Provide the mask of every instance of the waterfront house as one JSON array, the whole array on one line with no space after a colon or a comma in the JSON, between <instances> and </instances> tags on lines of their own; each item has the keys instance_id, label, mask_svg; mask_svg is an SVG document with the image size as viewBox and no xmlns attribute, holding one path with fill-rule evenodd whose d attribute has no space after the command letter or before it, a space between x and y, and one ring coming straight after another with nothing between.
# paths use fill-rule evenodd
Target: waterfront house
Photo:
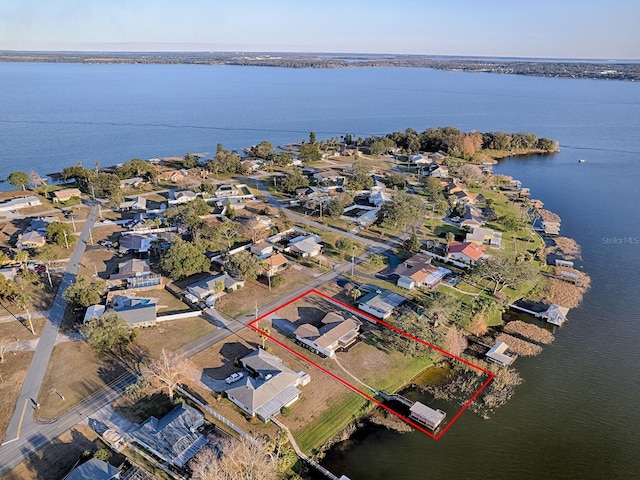
<instances>
[{"instance_id":1,"label":"waterfront house","mask_svg":"<svg viewBox=\"0 0 640 480\"><path fill-rule=\"evenodd\" d=\"M76 188L70 188L66 189L63 189L53 192L53 203L60 202L65 202L69 200L74 197L78 197L79 198L82 194L80 190Z\"/></svg>"},{"instance_id":2,"label":"waterfront house","mask_svg":"<svg viewBox=\"0 0 640 480\"><path fill-rule=\"evenodd\" d=\"M297 340L309 346L319 353L328 357L333 357L336 351L342 348L346 348L354 343L357 339L361 324L359 320L352 316L346 318L334 312L329 312L321 321L321 325L319 328L314 325L306 323L301 325L295 330L294 334Z\"/></svg>"},{"instance_id":3,"label":"waterfront house","mask_svg":"<svg viewBox=\"0 0 640 480\"><path fill-rule=\"evenodd\" d=\"M447 247L448 251L447 258L456 261L470 265L474 265L478 261L485 255L485 248L482 246L472 242L460 242L454 241L449 243Z\"/></svg>"},{"instance_id":4,"label":"waterfront house","mask_svg":"<svg viewBox=\"0 0 640 480\"><path fill-rule=\"evenodd\" d=\"M445 268L435 266L431 264L432 260L431 256L419 253L406 260L398 266L394 272L398 276L397 285L403 288L410 290L416 287L420 287L433 288L447 275L452 272Z\"/></svg>"},{"instance_id":5,"label":"waterfront house","mask_svg":"<svg viewBox=\"0 0 640 480\"><path fill-rule=\"evenodd\" d=\"M501 232L497 232L489 228L476 227L472 227L469 233L466 234L465 242L474 242L479 245L488 245L495 248L501 248L502 234Z\"/></svg>"},{"instance_id":6,"label":"waterfront house","mask_svg":"<svg viewBox=\"0 0 640 480\"><path fill-rule=\"evenodd\" d=\"M183 179L184 177L183 173L179 170L171 170L162 172L157 175L157 181L161 182L166 181L170 181L175 183Z\"/></svg>"},{"instance_id":7,"label":"waterfront house","mask_svg":"<svg viewBox=\"0 0 640 480\"><path fill-rule=\"evenodd\" d=\"M541 318L545 319L547 322L557 326L564 324L567 320L566 314L567 316L569 309L555 304L551 304L546 311L541 313Z\"/></svg>"},{"instance_id":8,"label":"waterfront house","mask_svg":"<svg viewBox=\"0 0 640 480\"><path fill-rule=\"evenodd\" d=\"M29 207L42 205L42 204L39 198L35 196L23 196L19 197L13 198L0 202L0 212L4 212L13 210L17 210Z\"/></svg>"},{"instance_id":9,"label":"waterfront house","mask_svg":"<svg viewBox=\"0 0 640 480\"><path fill-rule=\"evenodd\" d=\"M410 418L415 420L433 430L437 429L445 419L446 413L439 409L433 409L419 402L415 402L410 409Z\"/></svg>"},{"instance_id":10,"label":"waterfront house","mask_svg":"<svg viewBox=\"0 0 640 480\"><path fill-rule=\"evenodd\" d=\"M466 205L465 212L461 220L460 225L463 228L471 229L476 228L483 226L485 222L485 218L483 214L481 209L471 205Z\"/></svg>"},{"instance_id":11,"label":"waterfront house","mask_svg":"<svg viewBox=\"0 0 640 480\"><path fill-rule=\"evenodd\" d=\"M184 403L180 403L170 412L159 420L152 416L130 433L134 441L148 450L159 458L172 465L183 467L194 455L209 442L197 431L204 423L204 415L194 408Z\"/></svg>"},{"instance_id":12,"label":"waterfront house","mask_svg":"<svg viewBox=\"0 0 640 480\"><path fill-rule=\"evenodd\" d=\"M120 470L108 463L95 457L93 457L84 463L74 468L65 478L65 480L115 480L120 479Z\"/></svg>"},{"instance_id":13,"label":"waterfront house","mask_svg":"<svg viewBox=\"0 0 640 480\"><path fill-rule=\"evenodd\" d=\"M512 364L515 358L506 354L509 347L506 343L502 342L497 342L485 355L488 361L499 365L503 367L506 367Z\"/></svg>"},{"instance_id":14,"label":"waterfront house","mask_svg":"<svg viewBox=\"0 0 640 480\"><path fill-rule=\"evenodd\" d=\"M250 373L225 391L229 400L253 417L256 416L264 422L268 421L280 412L282 408L290 406L298 400L301 392L297 387L308 384L310 380L309 375L301 371L296 373L284 365L279 357L268 353L261 348L240 359L244 368Z\"/></svg>"},{"instance_id":15,"label":"waterfront house","mask_svg":"<svg viewBox=\"0 0 640 480\"><path fill-rule=\"evenodd\" d=\"M358 299L358 308L363 311L368 313L379 319L385 319L389 317L395 309L403 303L406 299L400 295L394 293L389 290L383 289L377 289Z\"/></svg>"}]
</instances>

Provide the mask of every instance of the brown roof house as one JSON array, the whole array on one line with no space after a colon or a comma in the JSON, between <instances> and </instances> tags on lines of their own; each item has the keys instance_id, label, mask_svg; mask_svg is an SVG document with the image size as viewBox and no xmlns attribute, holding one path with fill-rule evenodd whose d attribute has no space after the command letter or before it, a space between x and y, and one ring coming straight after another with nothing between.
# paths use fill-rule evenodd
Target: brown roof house
<instances>
[{"instance_id":1,"label":"brown roof house","mask_svg":"<svg viewBox=\"0 0 640 480\"><path fill-rule=\"evenodd\" d=\"M397 285L403 288L410 290L416 287L424 287L431 288L435 286L447 275L452 272L445 268L435 266L431 264L431 256L419 253L406 260L397 267L394 273L398 275Z\"/></svg>"},{"instance_id":2,"label":"brown roof house","mask_svg":"<svg viewBox=\"0 0 640 480\"><path fill-rule=\"evenodd\" d=\"M21 250L26 249L38 248L44 246L46 242L46 237L36 230L33 230L21 235L20 235L15 247Z\"/></svg>"},{"instance_id":3,"label":"brown roof house","mask_svg":"<svg viewBox=\"0 0 640 480\"><path fill-rule=\"evenodd\" d=\"M455 241L448 244L448 251L447 258L470 265L473 265L485 255L485 248L482 246L472 242L459 242Z\"/></svg>"},{"instance_id":4,"label":"brown roof house","mask_svg":"<svg viewBox=\"0 0 640 480\"><path fill-rule=\"evenodd\" d=\"M294 333L297 340L311 347L319 353L328 357L333 357L337 350L348 347L356 341L361 324L361 322L354 317L350 317L346 318L334 312L329 312L321 321L322 325L319 328L311 324L306 323L299 326Z\"/></svg>"},{"instance_id":5,"label":"brown roof house","mask_svg":"<svg viewBox=\"0 0 640 480\"><path fill-rule=\"evenodd\" d=\"M249 371L250 375L246 376L225 391L228 399L252 416L256 416L266 422L279 413L283 407L288 407L297 401L301 392L297 387L309 384L310 376L304 372L294 372L283 364L280 358L261 349L258 349L240 360L245 369Z\"/></svg>"},{"instance_id":6,"label":"brown roof house","mask_svg":"<svg viewBox=\"0 0 640 480\"><path fill-rule=\"evenodd\" d=\"M53 202L65 202L74 197L81 197L81 191L76 188L69 188L67 189L62 189L54 192Z\"/></svg>"},{"instance_id":7,"label":"brown roof house","mask_svg":"<svg viewBox=\"0 0 640 480\"><path fill-rule=\"evenodd\" d=\"M262 264L265 269L265 273L268 277L272 277L285 268L288 263L287 259L282 253L278 253L263 260Z\"/></svg>"}]
</instances>

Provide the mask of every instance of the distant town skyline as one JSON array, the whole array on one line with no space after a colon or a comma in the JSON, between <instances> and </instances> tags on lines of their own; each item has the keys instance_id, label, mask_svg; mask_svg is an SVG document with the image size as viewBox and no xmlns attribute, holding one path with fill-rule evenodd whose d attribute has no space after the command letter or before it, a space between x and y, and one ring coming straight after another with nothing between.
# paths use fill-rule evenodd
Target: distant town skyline
<instances>
[{"instance_id":1,"label":"distant town skyline","mask_svg":"<svg viewBox=\"0 0 640 480\"><path fill-rule=\"evenodd\" d=\"M323 52L332 53L380 53L512 57L616 59L640 59L640 31L636 25L640 12L640 2L629 0L567 0L557 1L543 0L525 3L502 0L487 3L468 0L435 3L413 0L382 1L378 0L339 2L332 0L311 3L293 0L225 2L194 0L185 3L168 0L139 0L135 2L120 0L23 0L0 3L0 50L167 51Z\"/></svg>"}]
</instances>

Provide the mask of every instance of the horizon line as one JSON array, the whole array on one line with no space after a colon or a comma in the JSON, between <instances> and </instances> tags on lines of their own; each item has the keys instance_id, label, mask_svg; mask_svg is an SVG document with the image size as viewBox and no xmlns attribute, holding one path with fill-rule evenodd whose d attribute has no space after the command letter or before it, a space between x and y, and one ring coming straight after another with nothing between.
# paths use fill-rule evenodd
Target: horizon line
<instances>
[{"instance_id":1,"label":"horizon line","mask_svg":"<svg viewBox=\"0 0 640 480\"><path fill-rule=\"evenodd\" d=\"M154 49L146 50L80 50L68 49L50 50L28 49L0 49L0 56L8 54L88 54L186 54L253 54L270 55L274 54L285 55L300 55L305 56L319 55L342 56L383 56L406 57L449 58L472 59L525 60L552 61L556 62L561 60L585 62L608 63L614 62L619 63L640 63L640 58L623 58L573 57L547 57L525 56L493 55L439 54L411 53L371 52L292 51L262 50L209 50L205 49L189 50L158 50Z\"/></svg>"}]
</instances>

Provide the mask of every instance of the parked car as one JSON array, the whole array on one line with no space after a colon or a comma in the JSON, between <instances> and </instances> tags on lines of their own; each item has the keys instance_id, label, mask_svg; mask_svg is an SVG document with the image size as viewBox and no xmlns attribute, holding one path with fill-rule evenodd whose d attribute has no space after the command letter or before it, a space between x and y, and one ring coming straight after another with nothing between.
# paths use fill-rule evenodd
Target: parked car
<instances>
[{"instance_id":1,"label":"parked car","mask_svg":"<svg viewBox=\"0 0 640 480\"><path fill-rule=\"evenodd\" d=\"M244 373L242 372L238 372L234 373L225 379L225 381L227 384L231 384L243 378L244 377Z\"/></svg>"}]
</instances>

